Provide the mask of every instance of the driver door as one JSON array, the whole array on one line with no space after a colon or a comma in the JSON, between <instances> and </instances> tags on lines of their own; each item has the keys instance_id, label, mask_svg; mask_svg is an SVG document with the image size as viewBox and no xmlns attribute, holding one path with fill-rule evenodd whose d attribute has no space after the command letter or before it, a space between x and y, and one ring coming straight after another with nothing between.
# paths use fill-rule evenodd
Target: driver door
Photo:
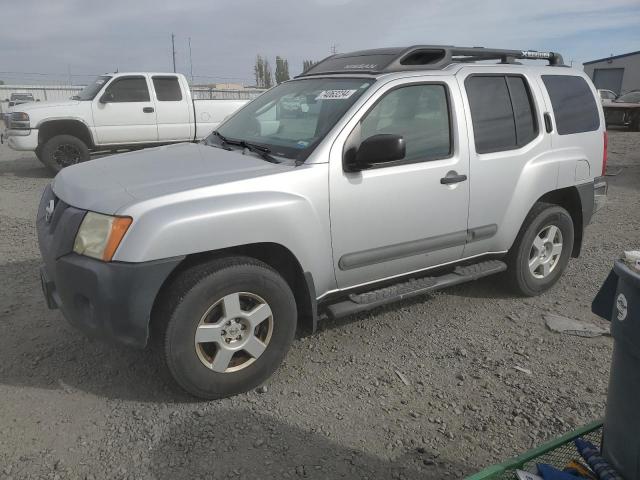
<instances>
[{"instance_id":1,"label":"driver door","mask_svg":"<svg viewBox=\"0 0 640 480\"><path fill-rule=\"evenodd\" d=\"M97 96L92 105L95 129L99 145L120 144L153 143L158 141L158 130L155 104L150 97L148 79L144 76L127 76L117 77L107 86L102 94Z\"/></svg>"},{"instance_id":2,"label":"driver door","mask_svg":"<svg viewBox=\"0 0 640 480\"><path fill-rule=\"evenodd\" d=\"M334 265L338 287L343 289L424 269L460 259L466 242L469 199L469 156L465 122L455 113L462 111L462 99L457 84L449 78L435 81L433 77L425 77L423 82L413 77L410 84L405 80L393 81L370 98L334 142L330 155L330 212ZM376 165L371 168L356 172L346 172L343 167L343 151L374 135L387 133L404 136L407 152L403 160ZM441 179L454 175L466 178L456 183L442 184Z\"/></svg>"}]
</instances>

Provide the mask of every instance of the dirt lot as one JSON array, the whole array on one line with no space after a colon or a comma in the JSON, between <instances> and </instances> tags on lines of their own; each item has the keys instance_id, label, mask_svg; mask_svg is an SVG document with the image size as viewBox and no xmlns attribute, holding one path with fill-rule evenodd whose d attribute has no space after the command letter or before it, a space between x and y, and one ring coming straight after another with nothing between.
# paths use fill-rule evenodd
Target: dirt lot
<instances>
[{"instance_id":1,"label":"dirt lot","mask_svg":"<svg viewBox=\"0 0 640 480\"><path fill-rule=\"evenodd\" d=\"M603 415L612 341L607 337L588 339L551 333L545 326L543 315L549 312L594 322L589 304L617 255L625 248L640 247L640 134L616 131L610 134L610 186L609 202L589 227L582 258L572 261L560 285L538 299L516 299L488 279L337 322L325 322L317 334L296 340L284 365L269 382L265 393L253 392L230 399L206 403L197 402L172 389L159 375L151 354L90 342L66 324L59 312L46 310L37 275L39 258L33 221L39 197L50 176L34 157L0 147L0 464L0 479L37 478L160 478L379 478L436 479L461 477ZM411 385L406 385L395 371L401 372Z\"/></svg>"}]
</instances>

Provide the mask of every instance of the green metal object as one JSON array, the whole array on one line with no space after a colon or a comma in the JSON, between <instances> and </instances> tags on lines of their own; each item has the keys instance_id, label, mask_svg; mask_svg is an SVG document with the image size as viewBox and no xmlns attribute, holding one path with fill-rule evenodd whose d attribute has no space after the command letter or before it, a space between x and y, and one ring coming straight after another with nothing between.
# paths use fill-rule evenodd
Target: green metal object
<instances>
[{"instance_id":1,"label":"green metal object","mask_svg":"<svg viewBox=\"0 0 640 480\"><path fill-rule=\"evenodd\" d=\"M586 425L548 442L525 453L500 464L489 467L480 472L466 478L466 480L517 480L515 469L530 471L536 463L545 463L561 469L570 461L580 457L573 443L574 438L582 437L596 445L600 445L603 421L599 420Z\"/></svg>"}]
</instances>

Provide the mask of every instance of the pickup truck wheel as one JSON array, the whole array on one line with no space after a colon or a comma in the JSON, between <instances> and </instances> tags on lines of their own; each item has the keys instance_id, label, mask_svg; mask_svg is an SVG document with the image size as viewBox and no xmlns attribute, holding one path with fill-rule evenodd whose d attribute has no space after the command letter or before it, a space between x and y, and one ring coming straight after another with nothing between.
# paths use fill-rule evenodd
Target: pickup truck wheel
<instances>
[{"instance_id":1,"label":"pickup truck wheel","mask_svg":"<svg viewBox=\"0 0 640 480\"><path fill-rule=\"evenodd\" d=\"M293 340L297 322L297 311L294 296L285 280L273 269L260 261L246 257L235 257L216 260L184 271L169 285L167 298L163 302L161 341L166 365L178 385L191 394L204 399L223 398L255 388L272 375L284 358Z\"/></svg>"},{"instance_id":2,"label":"pickup truck wheel","mask_svg":"<svg viewBox=\"0 0 640 480\"><path fill-rule=\"evenodd\" d=\"M553 286L560 278L569 260L573 246L574 238L574 230L572 218L566 210L560 206L539 202L530 211L507 257L508 268L507 277L511 286L519 293L526 296L532 296L539 295Z\"/></svg>"},{"instance_id":3,"label":"pickup truck wheel","mask_svg":"<svg viewBox=\"0 0 640 480\"><path fill-rule=\"evenodd\" d=\"M71 135L56 135L47 141L40 150L38 157L45 165L55 172L59 172L62 168L88 160L90 157L88 147L83 141L76 137Z\"/></svg>"}]
</instances>

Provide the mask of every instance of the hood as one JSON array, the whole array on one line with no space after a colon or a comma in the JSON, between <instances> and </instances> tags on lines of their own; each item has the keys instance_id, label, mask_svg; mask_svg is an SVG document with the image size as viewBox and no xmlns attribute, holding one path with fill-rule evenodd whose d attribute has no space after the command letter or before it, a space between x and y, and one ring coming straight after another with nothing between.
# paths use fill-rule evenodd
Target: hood
<instances>
[{"instance_id":1,"label":"hood","mask_svg":"<svg viewBox=\"0 0 640 480\"><path fill-rule=\"evenodd\" d=\"M243 155L240 151L228 151L202 144L182 143L104 157L63 169L54 179L53 188L55 194L68 204L76 207L108 214L112 214L131 203L203 187L218 185L283 172L292 167L270 163L252 154Z\"/></svg>"},{"instance_id":2,"label":"hood","mask_svg":"<svg viewBox=\"0 0 640 480\"><path fill-rule=\"evenodd\" d=\"M29 102L18 105L15 105L14 109L18 107L20 111L27 113L47 108L65 108L74 107L78 105L81 101L73 100L68 100L64 101L56 101L34 102Z\"/></svg>"}]
</instances>

